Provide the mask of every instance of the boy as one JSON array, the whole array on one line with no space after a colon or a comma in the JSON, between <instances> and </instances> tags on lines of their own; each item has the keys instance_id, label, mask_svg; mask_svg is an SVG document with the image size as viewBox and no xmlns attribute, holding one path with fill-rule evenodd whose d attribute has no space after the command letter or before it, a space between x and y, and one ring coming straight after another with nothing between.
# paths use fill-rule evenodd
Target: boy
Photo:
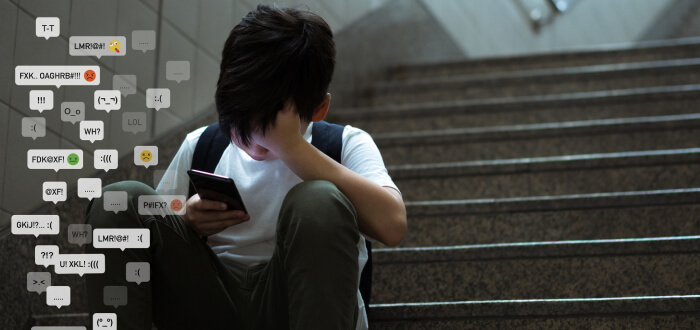
<instances>
[{"instance_id":1,"label":"boy","mask_svg":"<svg viewBox=\"0 0 700 330\"><path fill-rule=\"evenodd\" d=\"M130 201L128 210L117 215L103 210L101 199L90 204L87 221L95 228L150 228L151 244L150 249L99 250L89 247L87 253L105 253L107 274L88 276L87 284L91 312L115 312L114 308L103 305L102 291L105 286L125 285L128 289L128 304L116 310L120 329L150 329L152 321L161 329L363 329L368 326L363 303L358 291L359 276L366 261L365 236L391 246L399 245L406 233L406 212L400 193L388 175L377 147L367 133L349 126L343 129L341 165L310 145L312 126L326 116L331 101L327 90L333 73L335 52L331 30L321 17L306 11L260 5L233 29L224 46L220 73L215 97L221 131L232 143L227 146L214 172L234 179L249 213L227 211L225 204L193 195L186 203L186 215L159 217L139 215L135 206L139 196L156 194L155 190L136 182L120 182L105 187L103 191L127 191ZM189 133L166 172L176 188L167 190L159 184L158 193L187 195L188 183L185 173L191 167L194 148L205 127ZM137 286L124 280L126 262L150 262L151 281Z\"/></svg>"}]
</instances>

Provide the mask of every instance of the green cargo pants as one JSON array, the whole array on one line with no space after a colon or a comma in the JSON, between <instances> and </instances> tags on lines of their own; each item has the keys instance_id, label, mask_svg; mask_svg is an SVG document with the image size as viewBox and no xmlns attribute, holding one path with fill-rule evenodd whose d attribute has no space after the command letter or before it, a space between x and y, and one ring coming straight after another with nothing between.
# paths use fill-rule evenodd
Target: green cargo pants
<instances>
[{"instance_id":1,"label":"green cargo pants","mask_svg":"<svg viewBox=\"0 0 700 330\"><path fill-rule=\"evenodd\" d=\"M139 215L137 206L138 196L157 194L151 187L137 181L123 181L106 186L102 191L127 191L129 198L128 210L117 213L104 211L102 198L94 199L87 208L87 221L94 228L149 228L151 237L150 249L96 249L89 244L86 253L105 253L106 273L86 275L87 290L90 313L116 313L118 329L151 329L153 322L160 330L169 329L354 329L357 317L358 253L357 244L359 237L356 212L349 200L331 183L326 181L309 181L298 184L287 194L280 211L276 231L276 247L270 262L250 267L217 257L206 243L178 216L162 216ZM126 262L149 262L151 267L151 281L139 284L125 281ZM102 289L106 286L127 286L127 305L116 307L104 305Z\"/></svg>"}]
</instances>

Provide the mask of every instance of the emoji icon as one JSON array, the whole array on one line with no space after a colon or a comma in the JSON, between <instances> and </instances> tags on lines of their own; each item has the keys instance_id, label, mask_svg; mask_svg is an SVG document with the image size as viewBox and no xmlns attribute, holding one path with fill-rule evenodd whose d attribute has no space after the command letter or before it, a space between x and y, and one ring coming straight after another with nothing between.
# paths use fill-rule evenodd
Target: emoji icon
<instances>
[{"instance_id":1,"label":"emoji icon","mask_svg":"<svg viewBox=\"0 0 700 330\"><path fill-rule=\"evenodd\" d=\"M110 51L118 53L120 52L119 47L120 49L120 45L118 41L116 40L114 40L110 42L108 46Z\"/></svg>"},{"instance_id":2,"label":"emoji icon","mask_svg":"<svg viewBox=\"0 0 700 330\"><path fill-rule=\"evenodd\" d=\"M95 80L96 76L95 72L92 70L86 70L84 74L84 79L89 82L91 82Z\"/></svg>"},{"instance_id":3,"label":"emoji icon","mask_svg":"<svg viewBox=\"0 0 700 330\"><path fill-rule=\"evenodd\" d=\"M74 153L72 153L68 156L67 161L70 165L75 165L79 163L79 156L76 154Z\"/></svg>"},{"instance_id":4,"label":"emoji icon","mask_svg":"<svg viewBox=\"0 0 700 330\"><path fill-rule=\"evenodd\" d=\"M150 162L152 158L152 154L149 150L145 150L141 152L140 156L142 161L145 162Z\"/></svg>"},{"instance_id":5,"label":"emoji icon","mask_svg":"<svg viewBox=\"0 0 700 330\"><path fill-rule=\"evenodd\" d=\"M182 209L183 206L181 201L177 199L173 199L170 205L170 206L173 211L178 212Z\"/></svg>"}]
</instances>

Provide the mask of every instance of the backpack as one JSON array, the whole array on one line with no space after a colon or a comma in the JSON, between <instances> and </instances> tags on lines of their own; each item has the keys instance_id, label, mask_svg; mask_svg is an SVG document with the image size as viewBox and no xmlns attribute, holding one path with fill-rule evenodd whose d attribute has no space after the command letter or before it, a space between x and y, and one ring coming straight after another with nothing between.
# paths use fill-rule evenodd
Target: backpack
<instances>
[{"instance_id":1,"label":"backpack","mask_svg":"<svg viewBox=\"0 0 700 330\"><path fill-rule=\"evenodd\" d=\"M194 151L192 163L192 169L213 173L223 153L228 146L230 142L220 130L218 122L209 125L201 135ZM312 131L312 145L325 154L339 163L341 162L342 142L342 134L345 126L327 123L326 121L313 122ZM366 246L368 255L368 259L360 277L359 289L365 305L365 310L369 315L369 308L371 291L372 271L372 261L371 242L366 239ZM190 181L188 198L195 194L195 188Z\"/></svg>"}]
</instances>

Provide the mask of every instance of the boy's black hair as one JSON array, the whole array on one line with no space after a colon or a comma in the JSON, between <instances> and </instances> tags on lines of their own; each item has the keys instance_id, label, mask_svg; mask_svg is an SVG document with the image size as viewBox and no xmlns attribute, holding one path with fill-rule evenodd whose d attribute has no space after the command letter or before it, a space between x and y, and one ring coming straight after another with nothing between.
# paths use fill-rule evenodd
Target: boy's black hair
<instances>
[{"instance_id":1,"label":"boy's black hair","mask_svg":"<svg viewBox=\"0 0 700 330\"><path fill-rule=\"evenodd\" d=\"M215 99L221 131L231 140L233 133L246 146L250 145L252 133L259 129L264 135L267 128L275 123L277 113L283 108L285 102L289 100L293 101L302 120L310 122L315 109L324 99L333 74L335 63L335 48L332 31L326 22L319 16L309 11L288 7L258 5L256 9L248 13L232 30L224 46Z\"/></svg>"}]
</instances>

